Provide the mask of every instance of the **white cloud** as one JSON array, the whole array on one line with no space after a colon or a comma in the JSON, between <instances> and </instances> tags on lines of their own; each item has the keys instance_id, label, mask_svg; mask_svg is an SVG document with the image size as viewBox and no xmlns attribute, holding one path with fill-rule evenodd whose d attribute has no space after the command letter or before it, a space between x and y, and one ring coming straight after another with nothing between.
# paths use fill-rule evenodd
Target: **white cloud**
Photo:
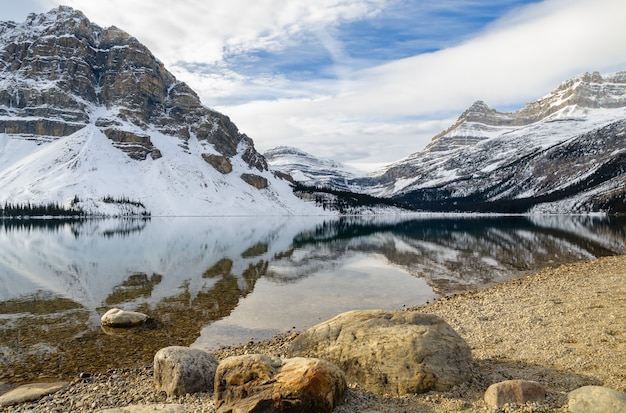
<instances>
[{"instance_id":1,"label":"white cloud","mask_svg":"<svg viewBox=\"0 0 626 413\"><path fill-rule=\"evenodd\" d=\"M134 35L145 44L162 60L170 65L179 61L190 62L215 63L221 61L226 54L258 49L271 50L281 49L301 33L344 20L357 19L376 11L385 0L301 0L297 1L271 0L190 0L171 2L148 0L110 0L98 2L86 2L82 0L63 0L62 3L81 10L98 24L106 26L115 25Z\"/></svg>"},{"instance_id":2,"label":"white cloud","mask_svg":"<svg viewBox=\"0 0 626 413\"><path fill-rule=\"evenodd\" d=\"M626 12L626 2L619 0L547 0L518 8L470 38L466 33L456 42L442 41L453 46L432 53L417 55L362 70L350 57L338 37L343 23L377 16L386 5L395 7L393 13L402 12L401 0L257 0L190 0L171 2L148 0L111 0L98 2L79 0L40 0L39 4L47 9L61 2L81 10L96 23L104 26L115 25L135 36L152 50L178 78L185 81L199 93L205 103L229 115L242 130L255 140L256 146L263 150L281 144L297 146L313 154L353 162L391 162L420 149L474 101L480 99L495 107L520 106L545 94L565 79L585 71L613 71L626 69L626 25L622 23ZM315 37L333 60L334 77L293 80L278 73L254 73L254 61L246 73L238 72L223 59L262 50L277 52L298 46ZM484 3L473 0L448 0L437 7L473 7ZM429 17L434 3L418 7L411 3L412 11ZM420 16L415 16L415 24L424 24L424 33L430 33L435 25L430 21L421 22ZM442 31L455 31L456 27L440 27ZM394 24L388 15L385 24Z\"/></svg>"},{"instance_id":3,"label":"white cloud","mask_svg":"<svg viewBox=\"0 0 626 413\"><path fill-rule=\"evenodd\" d=\"M305 147L314 154L319 154L313 148L337 148L337 159L358 161L376 159L389 162L421 149L440 129L429 128L418 120L402 121L403 117L439 119L459 114L474 101L480 99L495 107L521 105L547 94L562 81L585 71L606 71L626 70L626 27L623 23L626 5L622 0L551 0L521 8L503 18L474 38L460 45L433 53L407 58L355 73L347 88L329 88L326 99L255 102L220 109L226 113L262 147L269 143L289 142L293 145ZM341 147L359 142L372 148L363 159L350 159L350 154ZM386 148L379 149L381 141Z\"/></svg>"}]
</instances>

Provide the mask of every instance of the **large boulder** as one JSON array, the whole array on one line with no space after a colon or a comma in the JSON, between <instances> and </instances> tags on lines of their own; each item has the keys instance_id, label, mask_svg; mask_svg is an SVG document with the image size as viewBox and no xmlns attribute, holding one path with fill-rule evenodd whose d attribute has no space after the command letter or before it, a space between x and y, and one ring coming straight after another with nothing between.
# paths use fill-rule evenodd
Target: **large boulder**
<instances>
[{"instance_id":1,"label":"large boulder","mask_svg":"<svg viewBox=\"0 0 626 413\"><path fill-rule=\"evenodd\" d=\"M159 350L154 357L154 376L155 386L157 391L164 391L170 396L180 396L188 393L205 392L209 392L213 389L215 374L218 363L212 355L202 350L179 346L171 346Z\"/></svg>"},{"instance_id":2,"label":"large boulder","mask_svg":"<svg viewBox=\"0 0 626 413\"><path fill-rule=\"evenodd\" d=\"M229 357L220 363L215 378L215 402L218 413L237 412L241 413L256 412L288 412L292 413L303 412L331 412L341 399L346 386L345 376L339 368L323 360L302 358L281 359L258 354Z\"/></svg>"},{"instance_id":3,"label":"large boulder","mask_svg":"<svg viewBox=\"0 0 626 413\"><path fill-rule=\"evenodd\" d=\"M105 313L101 318L101 325L105 327L134 327L143 324L149 317L145 314L137 312L122 310L118 308L112 308Z\"/></svg>"},{"instance_id":4,"label":"large boulder","mask_svg":"<svg viewBox=\"0 0 626 413\"><path fill-rule=\"evenodd\" d=\"M598 386L584 386L573 391L568 394L568 410L572 413L626 413L626 394L609 388Z\"/></svg>"},{"instance_id":5,"label":"large boulder","mask_svg":"<svg viewBox=\"0 0 626 413\"><path fill-rule=\"evenodd\" d=\"M510 403L524 404L530 401L540 401L545 399L546 389L539 383L534 381L516 380L509 380L493 384L485 391L484 399L487 404L492 407L501 407L505 404Z\"/></svg>"},{"instance_id":6,"label":"large boulder","mask_svg":"<svg viewBox=\"0 0 626 413\"><path fill-rule=\"evenodd\" d=\"M349 384L358 384L367 390L379 394L388 394L396 396L412 393L420 393L432 390L445 391L467 380L470 372L471 352L467 344L445 321L434 315L402 311L367 310L347 312L311 328L298 336L292 343L289 356L317 357L335 364L344 371Z\"/></svg>"}]
</instances>

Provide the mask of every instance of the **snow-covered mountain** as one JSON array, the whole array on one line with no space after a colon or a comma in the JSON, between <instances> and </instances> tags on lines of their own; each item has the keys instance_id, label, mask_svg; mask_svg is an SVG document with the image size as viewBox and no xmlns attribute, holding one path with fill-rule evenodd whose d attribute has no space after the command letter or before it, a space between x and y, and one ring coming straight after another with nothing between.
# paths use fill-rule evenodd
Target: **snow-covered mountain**
<instances>
[{"instance_id":1,"label":"snow-covered mountain","mask_svg":"<svg viewBox=\"0 0 626 413\"><path fill-rule=\"evenodd\" d=\"M280 146L267 151L263 154L267 160L268 164L274 169L290 176L296 181L305 185L330 187L341 190L349 190L347 182L353 179L357 176L354 170L340 163L333 160L318 158L297 148L284 146Z\"/></svg>"},{"instance_id":2,"label":"snow-covered mountain","mask_svg":"<svg viewBox=\"0 0 626 413\"><path fill-rule=\"evenodd\" d=\"M427 147L365 178L357 178L342 182L352 192L392 198L418 209L440 211L530 212L626 212L626 71L603 76L598 73L585 74L565 82L548 95L514 112L500 113L479 100L462 114L454 124L433 138Z\"/></svg>"},{"instance_id":3,"label":"snow-covered mountain","mask_svg":"<svg viewBox=\"0 0 626 413\"><path fill-rule=\"evenodd\" d=\"M562 84L550 94L511 113L500 113L481 102L476 102L448 129L435 137L425 149L390 166L379 176L369 181L368 191L381 196L390 196L428 209L515 212L535 211L556 212L623 211L626 183L626 71L609 75L585 74Z\"/></svg>"},{"instance_id":4,"label":"snow-covered mountain","mask_svg":"<svg viewBox=\"0 0 626 413\"><path fill-rule=\"evenodd\" d=\"M174 78L148 49L134 38L116 27L102 28L90 22L80 11L62 6L44 14L31 14L24 23L0 22L0 205L57 203L66 208L80 209L87 212L112 215L149 212L155 215L221 215L317 213L317 209L294 196L288 182L275 176L269 169L264 157L255 150L252 140L240 132L228 117L203 106L195 92Z\"/></svg>"}]
</instances>

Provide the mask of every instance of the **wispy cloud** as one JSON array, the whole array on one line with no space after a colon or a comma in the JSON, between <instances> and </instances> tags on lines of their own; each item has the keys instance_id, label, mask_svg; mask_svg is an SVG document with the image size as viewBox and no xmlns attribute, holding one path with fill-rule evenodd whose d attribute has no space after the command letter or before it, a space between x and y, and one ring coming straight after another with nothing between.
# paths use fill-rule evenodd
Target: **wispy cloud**
<instances>
[{"instance_id":1,"label":"wispy cloud","mask_svg":"<svg viewBox=\"0 0 626 413\"><path fill-rule=\"evenodd\" d=\"M115 25L129 32L149 47L178 78L185 81L199 93L205 104L227 113L261 150L280 144L295 145L314 154L352 162L391 162L418 150L457 117L473 101L481 99L498 108L518 107L544 94L569 77L587 71L612 71L626 69L626 26L622 21L626 11L624 0L503 0L495 3L478 0L445 0L434 2L403 0L255 0L186 0L173 3L155 0L110 0L100 2L65 0L61 2L81 10L100 26ZM62 0L38 0L39 12L52 8ZM0 1L12 6L0 11L0 16L15 8L17 2Z\"/></svg>"}]
</instances>

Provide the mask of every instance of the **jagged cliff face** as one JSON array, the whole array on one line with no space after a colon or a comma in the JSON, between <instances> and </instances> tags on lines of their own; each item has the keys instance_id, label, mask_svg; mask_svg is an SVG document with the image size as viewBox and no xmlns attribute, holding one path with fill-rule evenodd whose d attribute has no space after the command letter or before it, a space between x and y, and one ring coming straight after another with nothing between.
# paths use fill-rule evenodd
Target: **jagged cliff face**
<instances>
[{"instance_id":1,"label":"jagged cliff face","mask_svg":"<svg viewBox=\"0 0 626 413\"><path fill-rule=\"evenodd\" d=\"M227 157L237 154L239 145L243 144L249 164L260 170L268 170L264 159L256 153L250 139L239 133L235 125L225 116L203 106L195 92L185 84L176 80L150 51L133 37L116 27L102 28L92 23L79 11L63 6L46 14L31 14L23 24L4 22L0 24L0 67L4 78L0 96L0 114L12 119L0 120L0 129L8 133L55 137L66 136L93 122L121 149L134 159L157 158L161 155L152 143L148 134L140 131L153 127L163 133L186 141L193 135L212 144L218 152ZM107 113L96 114L93 107L102 106L108 109Z\"/></svg>"},{"instance_id":2,"label":"jagged cliff face","mask_svg":"<svg viewBox=\"0 0 626 413\"><path fill-rule=\"evenodd\" d=\"M152 53L135 38L115 27L103 28L91 22L80 12L64 5L44 14L31 14L24 23L0 22L0 202L60 202L65 205L75 197L101 198L110 195L141 200L151 199L151 212L205 214L222 213L221 205L228 214L243 213L236 209L252 207L256 214L266 208L273 214L284 210L270 207L277 203L290 212L299 212L301 202L295 199L287 183L279 180L269 171L265 158L257 152L251 139L241 133L228 117L204 106L194 91L174 77ZM93 164L83 171L79 165ZM29 146L25 141L36 142L38 146ZM72 165L60 170L59 164Z\"/></svg>"}]
</instances>

